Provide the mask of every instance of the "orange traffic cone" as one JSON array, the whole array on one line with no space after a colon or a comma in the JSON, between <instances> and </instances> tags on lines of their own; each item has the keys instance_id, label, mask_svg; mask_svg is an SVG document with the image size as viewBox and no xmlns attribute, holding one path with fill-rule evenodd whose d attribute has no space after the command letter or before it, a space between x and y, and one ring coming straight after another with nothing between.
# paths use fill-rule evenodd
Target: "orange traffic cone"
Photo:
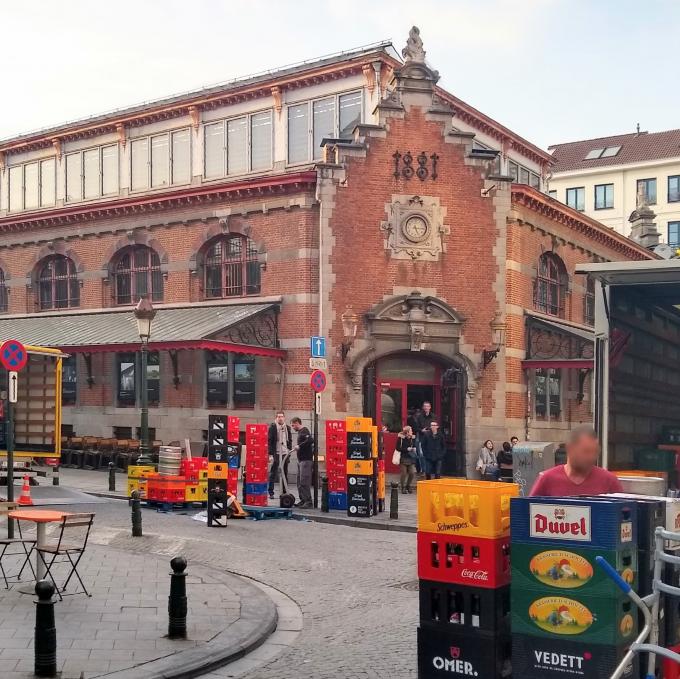
<instances>
[{"instance_id":1,"label":"orange traffic cone","mask_svg":"<svg viewBox=\"0 0 680 679\"><path fill-rule=\"evenodd\" d=\"M29 477L26 474L24 477L21 496L18 501L18 505L23 506L33 506L33 502L30 495Z\"/></svg>"}]
</instances>

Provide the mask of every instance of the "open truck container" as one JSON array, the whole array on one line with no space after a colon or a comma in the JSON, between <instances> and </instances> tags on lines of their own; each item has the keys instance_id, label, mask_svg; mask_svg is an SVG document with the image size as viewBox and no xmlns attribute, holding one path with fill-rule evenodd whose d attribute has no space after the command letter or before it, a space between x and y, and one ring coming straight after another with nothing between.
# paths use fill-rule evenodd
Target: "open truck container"
<instances>
[{"instance_id":1,"label":"open truck container","mask_svg":"<svg viewBox=\"0 0 680 679\"><path fill-rule=\"evenodd\" d=\"M602 444L602 466L611 469L633 469L636 451L655 448L662 441L674 438L674 429L680 434L680 260L617 262L578 265L575 272L590 275L595 281L594 419L594 423Z\"/></svg>"},{"instance_id":2,"label":"open truck container","mask_svg":"<svg viewBox=\"0 0 680 679\"><path fill-rule=\"evenodd\" d=\"M35 475L48 476L54 467L58 466L61 452L61 390L62 360L66 355L56 349L27 345L28 360L24 369L18 373L17 402L14 406L14 468L15 474L30 471ZM6 481L7 461L6 433L7 429L7 404L4 393L1 403L0 422L0 473L3 485ZM0 389L6 393L8 385L7 371L0 366Z\"/></svg>"}]
</instances>

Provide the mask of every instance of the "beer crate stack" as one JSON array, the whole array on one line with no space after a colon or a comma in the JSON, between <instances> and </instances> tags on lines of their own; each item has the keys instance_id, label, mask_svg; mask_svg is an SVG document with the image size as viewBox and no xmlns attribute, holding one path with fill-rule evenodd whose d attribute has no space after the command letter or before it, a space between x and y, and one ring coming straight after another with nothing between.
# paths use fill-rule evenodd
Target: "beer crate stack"
<instances>
[{"instance_id":1,"label":"beer crate stack","mask_svg":"<svg viewBox=\"0 0 680 679\"><path fill-rule=\"evenodd\" d=\"M328 479L329 503L329 510L347 510L347 487L346 454L347 445L345 420L327 420L325 425L326 435L326 474Z\"/></svg>"},{"instance_id":2,"label":"beer crate stack","mask_svg":"<svg viewBox=\"0 0 680 679\"><path fill-rule=\"evenodd\" d=\"M596 562L596 556L602 555L632 587L637 587L638 565L637 543L638 529L636 504L629 500L609 498L533 498L516 498L511 501L512 569L511 603L513 672L515 676L536 679L552 679L562 673L588 679L602 679L611 675L637 634L639 610ZM639 671L639 661L636 657L625 676L636 677Z\"/></svg>"},{"instance_id":3,"label":"beer crate stack","mask_svg":"<svg viewBox=\"0 0 680 679\"><path fill-rule=\"evenodd\" d=\"M140 499L147 499L148 491L148 478L156 475L156 467L153 465L129 465L128 469L127 494L129 498L134 490L138 491Z\"/></svg>"},{"instance_id":4,"label":"beer crate stack","mask_svg":"<svg viewBox=\"0 0 680 679\"><path fill-rule=\"evenodd\" d=\"M268 506L268 426L264 424L247 424L246 429L246 445L247 451L245 469L245 480L246 484L245 503L252 506Z\"/></svg>"},{"instance_id":5,"label":"beer crate stack","mask_svg":"<svg viewBox=\"0 0 680 679\"><path fill-rule=\"evenodd\" d=\"M369 517L374 515L377 506L374 457L374 441L373 424L371 418L346 418L346 438L347 514L351 517Z\"/></svg>"},{"instance_id":6,"label":"beer crate stack","mask_svg":"<svg viewBox=\"0 0 680 679\"><path fill-rule=\"evenodd\" d=\"M207 479L208 487L207 526L226 526L227 505L228 459L236 451L227 443L227 417L220 415L209 415L208 442L208 460Z\"/></svg>"},{"instance_id":7,"label":"beer crate stack","mask_svg":"<svg viewBox=\"0 0 680 679\"><path fill-rule=\"evenodd\" d=\"M208 458L204 457L192 457L191 459L183 458L180 464L180 476L184 477L185 481L184 485L186 502L206 502L208 497Z\"/></svg>"},{"instance_id":8,"label":"beer crate stack","mask_svg":"<svg viewBox=\"0 0 680 679\"><path fill-rule=\"evenodd\" d=\"M441 479L418 482L418 510L417 557L419 585L418 679L435 679L459 676L499 679L511 676L510 593L510 500L518 495L519 489L516 484L483 482L458 479Z\"/></svg>"},{"instance_id":9,"label":"beer crate stack","mask_svg":"<svg viewBox=\"0 0 680 679\"><path fill-rule=\"evenodd\" d=\"M232 416L227 416L227 442L232 446L231 450L233 451L228 458L228 469L227 490L236 497L238 489L238 475L240 466L241 458L240 429L240 418Z\"/></svg>"}]
</instances>

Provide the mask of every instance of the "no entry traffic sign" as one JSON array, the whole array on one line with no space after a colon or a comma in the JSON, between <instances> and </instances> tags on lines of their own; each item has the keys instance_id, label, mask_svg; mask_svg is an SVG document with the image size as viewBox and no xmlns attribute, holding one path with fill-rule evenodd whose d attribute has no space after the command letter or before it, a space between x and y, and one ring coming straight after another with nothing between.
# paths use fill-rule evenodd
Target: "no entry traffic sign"
<instances>
[{"instance_id":1,"label":"no entry traffic sign","mask_svg":"<svg viewBox=\"0 0 680 679\"><path fill-rule=\"evenodd\" d=\"M312 374L310 380L310 385L315 392L319 393L325 390L326 386L326 377L325 373L321 370L315 370Z\"/></svg>"},{"instance_id":2,"label":"no entry traffic sign","mask_svg":"<svg viewBox=\"0 0 680 679\"><path fill-rule=\"evenodd\" d=\"M0 347L0 362L7 371L21 371L25 366L27 362L27 352L23 344L16 340L6 340Z\"/></svg>"}]
</instances>

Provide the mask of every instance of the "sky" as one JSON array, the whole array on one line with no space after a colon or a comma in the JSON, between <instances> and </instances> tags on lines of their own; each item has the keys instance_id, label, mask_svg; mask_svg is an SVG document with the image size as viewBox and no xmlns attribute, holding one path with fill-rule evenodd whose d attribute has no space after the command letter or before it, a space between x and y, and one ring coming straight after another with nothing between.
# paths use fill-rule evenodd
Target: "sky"
<instances>
[{"instance_id":1,"label":"sky","mask_svg":"<svg viewBox=\"0 0 680 679\"><path fill-rule=\"evenodd\" d=\"M677 47L680 40L680 0L443 0L116 0L0 0L0 26L3 38L0 93L0 139L18 134L301 61L389 38L400 52L412 24L419 26L429 62L441 75L440 84L452 93L539 146L634 131L638 121L643 130L656 131L680 127Z\"/></svg>"}]
</instances>

